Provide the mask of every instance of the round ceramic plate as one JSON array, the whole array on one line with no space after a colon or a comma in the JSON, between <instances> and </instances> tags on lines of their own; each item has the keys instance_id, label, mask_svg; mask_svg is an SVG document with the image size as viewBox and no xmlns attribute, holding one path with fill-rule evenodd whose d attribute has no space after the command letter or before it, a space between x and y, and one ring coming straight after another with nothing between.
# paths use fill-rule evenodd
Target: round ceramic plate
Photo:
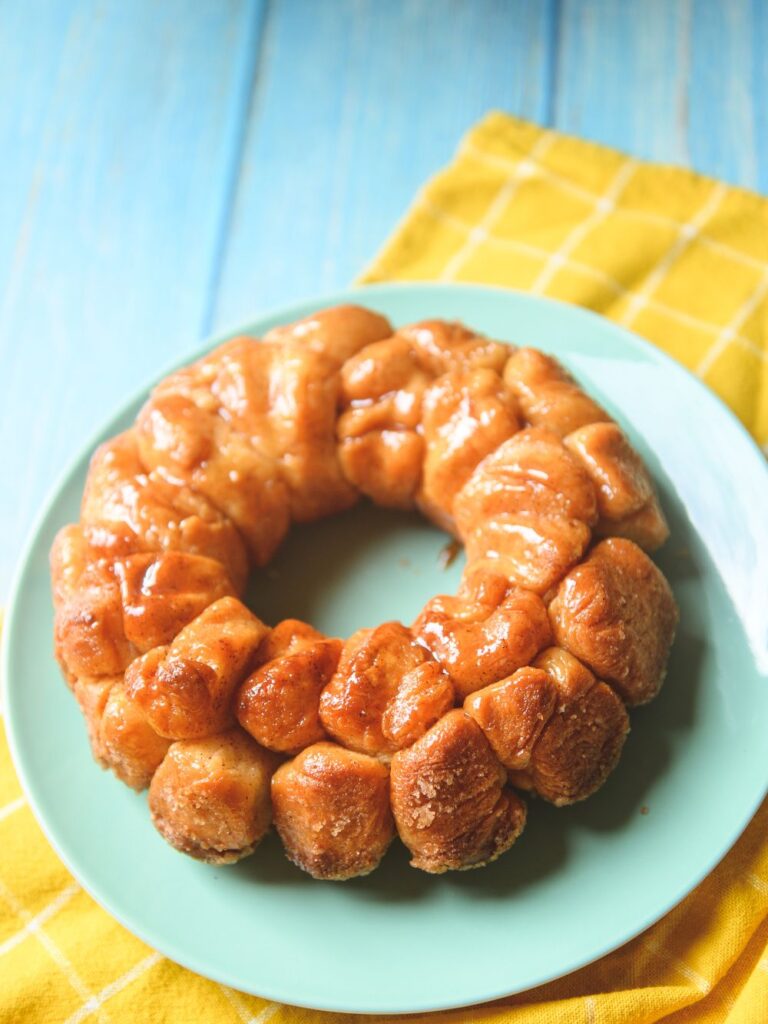
<instances>
[{"instance_id":1,"label":"round ceramic plate","mask_svg":"<svg viewBox=\"0 0 768 1024\"><path fill-rule=\"evenodd\" d=\"M676 904L721 858L743 830L766 790L765 734L768 723L768 518L768 471L760 453L730 413L698 382L660 352L603 319L575 308L505 291L468 286L396 285L352 291L293 307L246 326L253 334L336 302L360 301L402 323L428 317L459 318L488 335L553 351L622 423L652 469L671 525L671 538L658 557L681 606L681 622L665 687L656 702L632 714L632 730L620 765L603 789L586 803L562 810L532 800L527 829L516 847L483 870L433 877L409 868L404 848L395 843L380 869L368 877L341 884L316 882L289 864L271 835L250 859L230 868L209 867L178 854L163 842L151 825L145 801L93 765L83 722L51 656L52 614L46 556L58 527L76 518L89 455L96 443L130 424L144 396L130 401L71 467L45 509L23 558L8 618L5 651L5 707L15 762L32 805L53 846L86 889L129 929L174 960L238 989L303 1006L361 1012L425 1011L479 1002L531 987L578 968L628 940ZM455 588L462 559L443 569L440 556L447 538L417 517L360 506L340 517L297 530L272 566L251 581L251 606L270 622L291 614L337 636L394 617L409 623L428 596Z\"/></svg>"}]
</instances>

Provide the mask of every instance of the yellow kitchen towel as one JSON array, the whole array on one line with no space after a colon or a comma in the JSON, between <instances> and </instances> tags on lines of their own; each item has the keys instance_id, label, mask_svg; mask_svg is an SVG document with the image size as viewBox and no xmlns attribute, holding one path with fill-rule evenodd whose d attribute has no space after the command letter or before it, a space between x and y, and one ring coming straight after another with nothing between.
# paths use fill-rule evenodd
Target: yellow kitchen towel
<instances>
[{"instance_id":1,"label":"yellow kitchen towel","mask_svg":"<svg viewBox=\"0 0 768 1024\"><path fill-rule=\"evenodd\" d=\"M365 273L365 281L404 280L468 281L514 288L588 307L648 338L702 378L727 402L762 445L768 444L768 199L679 168L642 162L610 149L570 137L494 112L466 136L452 164L423 187L400 227Z\"/></svg>"},{"instance_id":2,"label":"yellow kitchen towel","mask_svg":"<svg viewBox=\"0 0 768 1024\"><path fill-rule=\"evenodd\" d=\"M761 443L768 441L767 353L768 349L768 200L682 170L649 164L494 113L468 133L453 164L424 188L400 227L365 276L366 280L431 279L475 281L519 288L589 306L644 335L701 375L732 407ZM181 969L134 938L95 904L72 879L46 843L20 791L4 741L0 742L0 1021L20 1024L110 1022L237 1024L347 1024L353 1017L298 1009L244 995ZM408 1020L487 1021L491 1024L689 1024L762 1024L768 1020L768 804L764 804L743 836L717 869L665 918L619 950L558 982L484 1006Z\"/></svg>"}]
</instances>

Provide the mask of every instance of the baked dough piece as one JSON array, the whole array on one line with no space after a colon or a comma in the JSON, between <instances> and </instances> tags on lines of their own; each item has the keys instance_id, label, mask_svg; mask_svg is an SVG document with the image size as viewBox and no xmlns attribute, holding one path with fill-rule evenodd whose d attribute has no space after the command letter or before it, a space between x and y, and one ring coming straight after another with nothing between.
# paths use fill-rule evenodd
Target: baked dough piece
<instances>
[{"instance_id":1,"label":"baked dough piece","mask_svg":"<svg viewBox=\"0 0 768 1024\"><path fill-rule=\"evenodd\" d=\"M422 409L422 428L425 450L422 480L417 500L420 510L449 533L456 533L453 515L453 499L481 460L516 432L521 426L514 400L496 371L485 366L469 370L455 369L441 376L425 391Z\"/></svg>"},{"instance_id":2,"label":"baked dough piece","mask_svg":"<svg viewBox=\"0 0 768 1024\"><path fill-rule=\"evenodd\" d=\"M381 718L381 732L393 749L401 749L412 744L446 712L452 708L454 703L454 688L448 676L436 661L428 659L403 675L394 695L387 705Z\"/></svg>"},{"instance_id":3,"label":"baked dough piece","mask_svg":"<svg viewBox=\"0 0 768 1024\"><path fill-rule=\"evenodd\" d=\"M75 679L72 684L73 693L84 718L89 742L94 759L103 768L109 767L108 756L102 741L100 729L103 714L112 689L122 682L122 676L92 678L84 677Z\"/></svg>"},{"instance_id":4,"label":"baked dough piece","mask_svg":"<svg viewBox=\"0 0 768 1024\"><path fill-rule=\"evenodd\" d=\"M70 686L78 679L119 676L138 653L125 636L119 583L114 575L112 561L98 557L87 541L80 526L70 525L61 529L55 538L50 557L50 562L55 613L54 626L54 653Z\"/></svg>"},{"instance_id":5,"label":"baked dough piece","mask_svg":"<svg viewBox=\"0 0 768 1024\"><path fill-rule=\"evenodd\" d=\"M54 592L56 654L68 678L110 676L122 673L137 655L171 641L181 628L191 621L213 602L233 593L233 587L221 563L205 557L173 551L132 555L122 558L101 558L87 541L81 527L71 526L60 531L54 544L51 561Z\"/></svg>"},{"instance_id":6,"label":"baked dough piece","mask_svg":"<svg viewBox=\"0 0 768 1024\"><path fill-rule=\"evenodd\" d=\"M420 365L411 345L404 337L396 336L368 346L344 364L341 373L341 413L337 425L340 459L345 476L362 492L382 506L412 508L421 477L424 447L419 431L422 395L431 377Z\"/></svg>"},{"instance_id":7,"label":"baked dough piece","mask_svg":"<svg viewBox=\"0 0 768 1024\"><path fill-rule=\"evenodd\" d=\"M608 414L586 394L560 363L553 357L533 348L519 348L507 361L504 371L505 383L517 399L526 422L531 425L544 427L562 437L587 424L610 421Z\"/></svg>"},{"instance_id":8,"label":"baked dough piece","mask_svg":"<svg viewBox=\"0 0 768 1024\"><path fill-rule=\"evenodd\" d=\"M165 839L178 850L201 860L221 864L234 862L250 854L263 837L271 824L270 779L277 762L275 755L261 748L241 730L233 729L201 740L173 742L153 777L149 792L149 805L154 825Z\"/></svg>"},{"instance_id":9,"label":"baked dough piece","mask_svg":"<svg viewBox=\"0 0 768 1024\"><path fill-rule=\"evenodd\" d=\"M534 791L558 807L585 799L599 789L617 763L629 728L628 715L622 702L609 686L599 681L575 658L560 648L549 648L538 657L532 667L520 669L510 677L470 696L465 703L465 711L478 722L500 761L510 770L510 781L518 787Z\"/></svg>"},{"instance_id":10,"label":"baked dough piece","mask_svg":"<svg viewBox=\"0 0 768 1024\"><path fill-rule=\"evenodd\" d=\"M216 863L234 860L253 849L270 822L270 775L282 755L292 756L271 784L279 830L292 860L317 877L343 879L376 867L393 835L393 816L417 867L433 873L482 865L509 848L524 826L525 810L509 783L559 805L585 798L602 784L618 759L629 726L625 706L650 700L660 685L678 613L661 573L629 539L653 550L668 533L650 478L620 429L551 356L486 339L461 325L433 319L396 330L379 315L353 306L328 309L269 333L265 341L236 337L156 386L133 428L101 446L92 459L78 525L61 530L52 550L56 653L85 718L94 757L136 790L150 785L150 808L159 829L177 848ZM466 545L467 564L458 593L429 600L411 630L396 622L360 631L343 644L294 619L269 630L238 601L250 565L266 564L293 522L305 522L350 507L362 493L389 507L418 508ZM585 559L594 536L609 535Z\"/></svg>"},{"instance_id":11,"label":"baked dough piece","mask_svg":"<svg viewBox=\"0 0 768 1024\"><path fill-rule=\"evenodd\" d=\"M110 768L121 781L135 789L142 789L147 786L170 745L170 741L159 736L151 728L142 712L125 694L122 676L96 678L80 678L74 682L73 691L85 721L89 740L94 759L104 768Z\"/></svg>"},{"instance_id":12,"label":"baked dough piece","mask_svg":"<svg viewBox=\"0 0 768 1024\"><path fill-rule=\"evenodd\" d=\"M417 643L411 631L397 622L387 622L374 629L359 630L345 643L337 671L322 693L320 700L320 719L329 735L350 749L373 755L387 755L421 735L453 705L454 693L450 679L421 644Z\"/></svg>"},{"instance_id":13,"label":"baked dough piece","mask_svg":"<svg viewBox=\"0 0 768 1024\"><path fill-rule=\"evenodd\" d=\"M272 778L272 799L275 825L290 860L317 879L342 880L368 874L378 866L395 834L389 798L389 774L386 766L372 757L344 749L332 743L322 742L308 747L295 758L278 769Z\"/></svg>"},{"instance_id":14,"label":"baked dough piece","mask_svg":"<svg viewBox=\"0 0 768 1024\"><path fill-rule=\"evenodd\" d=\"M170 645L157 647L132 663L126 672L125 681L127 694L143 711L153 729L161 735L171 739L197 739L216 734L234 723L232 700L234 693L253 665L260 644L269 629L236 598L223 598L213 604L181 631Z\"/></svg>"},{"instance_id":15,"label":"baked dough piece","mask_svg":"<svg viewBox=\"0 0 768 1024\"><path fill-rule=\"evenodd\" d=\"M464 702L464 711L479 725L501 763L510 771L526 768L530 762L534 747L557 705L557 693L546 672L537 668L527 666L516 670L513 674L469 695Z\"/></svg>"},{"instance_id":16,"label":"baked dough piece","mask_svg":"<svg viewBox=\"0 0 768 1024\"><path fill-rule=\"evenodd\" d=\"M584 562L571 570L561 583L549 607L556 642L589 666L598 677L612 684L629 706L644 704L655 696L663 681L668 656L678 620L678 611L669 585L661 572L645 553L631 541L619 538L610 538L599 543Z\"/></svg>"},{"instance_id":17,"label":"baked dough piece","mask_svg":"<svg viewBox=\"0 0 768 1024\"><path fill-rule=\"evenodd\" d=\"M320 694L336 670L342 648L342 641L325 636L299 620L287 619L278 624L265 639L259 649L257 658L264 663L244 681L238 692L235 707L239 724L263 746L279 752L294 753L326 737L319 715Z\"/></svg>"},{"instance_id":18,"label":"baked dough piece","mask_svg":"<svg viewBox=\"0 0 768 1024\"><path fill-rule=\"evenodd\" d=\"M459 322L436 319L429 319L400 327L396 334L410 343L414 351L418 353L418 361L433 377L457 367L486 367L501 373L512 349L510 345L484 337Z\"/></svg>"},{"instance_id":19,"label":"baked dough piece","mask_svg":"<svg viewBox=\"0 0 768 1024\"><path fill-rule=\"evenodd\" d=\"M138 652L144 653L157 646L170 643L181 629L196 618L210 605L223 597L234 597L234 589L221 563L213 559L174 551L157 554L142 554L114 560L113 569L114 575L119 584L125 636Z\"/></svg>"},{"instance_id":20,"label":"baked dough piece","mask_svg":"<svg viewBox=\"0 0 768 1024\"><path fill-rule=\"evenodd\" d=\"M454 500L454 512L459 533L465 544L468 565L503 575L516 584L542 594L550 590L582 556L590 540L592 527L597 520L597 503L595 489L587 472L555 434L542 428L528 428L514 435L481 462Z\"/></svg>"},{"instance_id":21,"label":"baked dough piece","mask_svg":"<svg viewBox=\"0 0 768 1024\"><path fill-rule=\"evenodd\" d=\"M288 488L291 519L297 522L306 522L341 511L353 505L359 496L343 474L337 452L336 423L340 384L338 365L335 360L298 342L287 342L272 346L268 375L261 385L270 402L266 412L268 428L256 432L254 440L269 443L280 474Z\"/></svg>"},{"instance_id":22,"label":"baked dough piece","mask_svg":"<svg viewBox=\"0 0 768 1024\"><path fill-rule=\"evenodd\" d=\"M391 765L391 789L392 807L399 835L412 854L412 866L433 874L478 867L491 862L512 845L524 827L526 813L524 803L505 785L506 774L477 724L458 709L447 714L412 746L395 754Z\"/></svg>"},{"instance_id":23,"label":"baked dough piece","mask_svg":"<svg viewBox=\"0 0 768 1024\"><path fill-rule=\"evenodd\" d=\"M81 525L89 543L105 555L123 556L140 552L180 551L216 559L223 565L237 592L241 593L247 577L248 557L243 540L234 525L203 496L156 473L147 473L140 459L135 431L131 429L99 446L91 460L81 506Z\"/></svg>"},{"instance_id":24,"label":"baked dough piece","mask_svg":"<svg viewBox=\"0 0 768 1024\"><path fill-rule=\"evenodd\" d=\"M413 508L421 481L425 449L421 432L422 402L426 388L436 378L453 369L470 370L485 367L500 373L509 351L508 346L478 336L461 325L435 320L400 328L393 337L367 346L346 362L342 370L341 402L342 412L338 422L341 462L347 478L362 492L382 506Z\"/></svg>"},{"instance_id":25,"label":"baked dough piece","mask_svg":"<svg viewBox=\"0 0 768 1024\"><path fill-rule=\"evenodd\" d=\"M627 537L646 550L655 551L668 538L669 530L655 493L652 481L644 464L619 427L613 423L594 423L576 430L565 438L564 443L579 458L595 484L600 517L595 532L603 535Z\"/></svg>"},{"instance_id":26,"label":"baked dough piece","mask_svg":"<svg viewBox=\"0 0 768 1024\"><path fill-rule=\"evenodd\" d=\"M151 727L146 716L137 703L129 698L121 679L110 690L98 724L98 736L102 760L124 784L140 791L148 786L156 770L163 760L171 744L171 740L161 736Z\"/></svg>"},{"instance_id":27,"label":"baked dough piece","mask_svg":"<svg viewBox=\"0 0 768 1024\"><path fill-rule=\"evenodd\" d=\"M218 377L226 375L232 405L249 384L242 376L240 360L247 345L258 347L251 339L240 339L220 347L198 363L167 378L153 391L138 417L136 427L141 459L159 477L179 481L206 498L234 523L246 541L251 559L257 565L266 564L286 534L290 520L288 487L275 471L274 461L244 433L234 427L219 396L212 391Z\"/></svg>"},{"instance_id":28,"label":"baked dough piece","mask_svg":"<svg viewBox=\"0 0 768 1024\"><path fill-rule=\"evenodd\" d=\"M358 497L342 473L337 455L335 437L339 383L338 364L332 357L289 338L281 342L263 343L240 337L224 344L194 365L176 373L157 386L139 416L137 427L142 461L166 477L181 480L216 504L238 527L247 541L255 564L266 564L283 538L291 520L308 521L349 507Z\"/></svg>"},{"instance_id":29,"label":"baked dough piece","mask_svg":"<svg viewBox=\"0 0 768 1024\"><path fill-rule=\"evenodd\" d=\"M457 595L439 595L428 602L413 625L413 632L449 674L461 698L508 675L516 669L529 663L539 651L550 642L551 630L546 608L540 597L533 592L514 586L505 577L478 570L466 576Z\"/></svg>"},{"instance_id":30,"label":"baked dough piece","mask_svg":"<svg viewBox=\"0 0 768 1024\"><path fill-rule=\"evenodd\" d=\"M390 337L394 330L386 318L366 308L354 305L342 305L324 309L298 321L273 328L265 336L265 342L297 342L306 348L333 359L339 366L368 344Z\"/></svg>"}]
</instances>

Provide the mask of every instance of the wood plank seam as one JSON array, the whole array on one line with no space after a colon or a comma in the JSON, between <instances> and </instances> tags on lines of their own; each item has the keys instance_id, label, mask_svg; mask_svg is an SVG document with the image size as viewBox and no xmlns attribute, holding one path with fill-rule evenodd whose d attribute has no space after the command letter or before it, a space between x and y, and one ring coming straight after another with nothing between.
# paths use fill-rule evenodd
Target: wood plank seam
<instances>
[{"instance_id":1,"label":"wood plank seam","mask_svg":"<svg viewBox=\"0 0 768 1024\"><path fill-rule=\"evenodd\" d=\"M269 0L253 0L240 86L235 97L233 118L235 125L231 146L231 151L225 178L221 209L212 252L210 275L201 322L200 333L203 338L211 332L215 316L228 238L233 220L252 110L256 97L261 61L264 50L269 10Z\"/></svg>"},{"instance_id":2,"label":"wood plank seam","mask_svg":"<svg viewBox=\"0 0 768 1024\"><path fill-rule=\"evenodd\" d=\"M549 0L547 16L548 36L546 43L546 94L544 100L545 118L544 122L546 126L553 127L556 119L557 99L560 82L560 59L562 8L561 0Z\"/></svg>"}]
</instances>

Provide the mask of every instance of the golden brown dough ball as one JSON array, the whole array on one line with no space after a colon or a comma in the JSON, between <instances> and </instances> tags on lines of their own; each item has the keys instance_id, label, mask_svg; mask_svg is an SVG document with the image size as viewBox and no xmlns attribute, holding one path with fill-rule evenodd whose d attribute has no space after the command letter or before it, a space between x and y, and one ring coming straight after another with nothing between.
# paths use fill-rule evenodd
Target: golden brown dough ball
<instances>
[{"instance_id":1,"label":"golden brown dough ball","mask_svg":"<svg viewBox=\"0 0 768 1024\"><path fill-rule=\"evenodd\" d=\"M120 674L138 654L170 642L179 631L214 601L233 593L233 586L220 562L200 556L174 551L138 554L120 558L102 558L86 540L81 527L72 525L61 530L54 544L51 561L55 608L55 642L56 654L68 678L110 676Z\"/></svg>"},{"instance_id":2,"label":"golden brown dough ball","mask_svg":"<svg viewBox=\"0 0 768 1024\"><path fill-rule=\"evenodd\" d=\"M391 787L392 807L399 836L412 854L411 865L430 873L479 867L492 861L511 846L524 827L526 814L523 802L505 785L506 773L498 761L478 725L460 710L454 710L446 715L412 746L394 755L391 768Z\"/></svg>"},{"instance_id":3,"label":"golden brown dough ball","mask_svg":"<svg viewBox=\"0 0 768 1024\"><path fill-rule=\"evenodd\" d=\"M411 745L421 736L445 713L454 706L454 688L442 667L432 659L423 662L404 674L394 695L387 705L381 718L381 732L394 749L399 749Z\"/></svg>"},{"instance_id":4,"label":"golden brown dough ball","mask_svg":"<svg viewBox=\"0 0 768 1024\"><path fill-rule=\"evenodd\" d=\"M137 417L136 430L141 461L158 476L179 481L203 496L231 520L244 537L254 564L265 565L286 535L290 521L289 492L286 483L278 473L264 429L264 408L269 402L268 389L263 385L270 352L254 339L236 338L217 348L195 364L171 374L155 388Z\"/></svg>"},{"instance_id":5,"label":"golden brown dough ball","mask_svg":"<svg viewBox=\"0 0 768 1024\"><path fill-rule=\"evenodd\" d=\"M86 540L80 526L65 526L55 537L50 559L55 612L54 627L54 652L65 676L71 686L78 678L114 677L121 674L138 653L125 636L120 590L110 560L97 557Z\"/></svg>"},{"instance_id":6,"label":"golden brown dough ball","mask_svg":"<svg viewBox=\"0 0 768 1024\"><path fill-rule=\"evenodd\" d=\"M504 575L515 583L541 594L546 593L584 553L591 537L591 528L597 520L597 503L595 489L586 471L555 434L542 428L529 428L514 435L481 462L454 500L454 513L459 533L465 544L468 564Z\"/></svg>"},{"instance_id":7,"label":"golden brown dough ball","mask_svg":"<svg viewBox=\"0 0 768 1024\"><path fill-rule=\"evenodd\" d=\"M478 722L500 761L510 770L510 782L522 788L534 791L559 807L584 799L600 788L618 761L629 727L627 712L618 696L604 683L598 681L576 658L559 648L549 648L536 659L533 666L521 669L509 677L470 696L465 703L465 711Z\"/></svg>"},{"instance_id":8,"label":"golden brown dough ball","mask_svg":"<svg viewBox=\"0 0 768 1024\"><path fill-rule=\"evenodd\" d=\"M354 305L342 305L321 310L301 320L274 328L267 333L264 340L268 343L289 341L298 342L313 351L331 358L340 366L363 347L392 335L394 329L386 318L366 308Z\"/></svg>"},{"instance_id":9,"label":"golden brown dough ball","mask_svg":"<svg viewBox=\"0 0 768 1024\"><path fill-rule=\"evenodd\" d=\"M235 722L232 701L235 691L252 667L259 646L269 629L235 598L223 598L210 606L179 633L169 646L155 648L132 663L127 670L125 679L128 696L139 705L153 729L161 735L171 739L197 739L217 733Z\"/></svg>"},{"instance_id":10,"label":"golden brown dough ball","mask_svg":"<svg viewBox=\"0 0 768 1024\"><path fill-rule=\"evenodd\" d=\"M246 679L238 691L235 708L239 724L263 746L276 751L294 753L326 737L319 716L320 694L337 668L343 642L325 636L299 620L289 619L278 624L263 642L258 652L258 660L265 662Z\"/></svg>"},{"instance_id":11,"label":"golden brown dough ball","mask_svg":"<svg viewBox=\"0 0 768 1024\"><path fill-rule=\"evenodd\" d=\"M515 402L496 371L483 366L469 370L461 369L452 370L438 378L423 394L422 427L425 446L425 454L422 481L417 500L422 512L449 532L454 533L453 500L480 461L520 428Z\"/></svg>"},{"instance_id":12,"label":"golden brown dough ball","mask_svg":"<svg viewBox=\"0 0 768 1024\"><path fill-rule=\"evenodd\" d=\"M459 322L431 318L398 328L397 335L409 342L418 355L420 364L434 377L458 367L485 367L501 372L512 349L508 344L486 338Z\"/></svg>"},{"instance_id":13,"label":"golden brown dough ball","mask_svg":"<svg viewBox=\"0 0 768 1024\"><path fill-rule=\"evenodd\" d=\"M101 767L109 767L108 756L103 744L101 734L101 722L108 699L113 688L122 682L122 675L111 677L91 678L85 677L76 679L72 687L73 693L84 718L90 746L94 758Z\"/></svg>"},{"instance_id":14,"label":"golden brown dough ball","mask_svg":"<svg viewBox=\"0 0 768 1024\"><path fill-rule=\"evenodd\" d=\"M611 420L606 412L584 392L562 365L553 357L533 348L520 348L507 361L504 371L505 383L515 396L525 419L529 425L544 427L563 437L580 427L596 422Z\"/></svg>"},{"instance_id":15,"label":"golden brown dough ball","mask_svg":"<svg viewBox=\"0 0 768 1024\"><path fill-rule=\"evenodd\" d=\"M422 395L432 376L421 366L411 343L398 334L363 349L345 363L341 372L341 412L337 424L339 454L343 471L352 484L378 504L389 507L412 508L421 479L424 445L419 431Z\"/></svg>"},{"instance_id":16,"label":"golden brown dough ball","mask_svg":"<svg viewBox=\"0 0 768 1024\"><path fill-rule=\"evenodd\" d=\"M655 550L668 538L669 530L658 502L650 476L640 457L615 423L595 423L576 430L565 438L564 443L581 461L595 484L600 518L596 528L598 534L625 537L647 550Z\"/></svg>"},{"instance_id":17,"label":"golden brown dough ball","mask_svg":"<svg viewBox=\"0 0 768 1024\"><path fill-rule=\"evenodd\" d=\"M413 506L421 480L425 448L422 436L422 402L425 390L436 377L455 369L470 373L474 369L486 368L500 372L509 351L508 346L478 336L461 325L436 320L426 321L401 328L390 338L367 346L346 362L342 370L341 400L342 412L338 422L341 462L348 479L361 491L381 505L408 508Z\"/></svg>"},{"instance_id":18,"label":"golden brown dough ball","mask_svg":"<svg viewBox=\"0 0 768 1024\"><path fill-rule=\"evenodd\" d=\"M140 709L126 697L122 676L95 679L83 678L74 681L73 692L84 717L93 757L102 767L111 769L120 780L135 789L143 789L148 785L155 770L162 760L170 744L169 740L160 737L152 730Z\"/></svg>"},{"instance_id":19,"label":"golden brown dough ball","mask_svg":"<svg viewBox=\"0 0 768 1024\"><path fill-rule=\"evenodd\" d=\"M288 486L291 519L297 522L306 522L341 511L353 505L359 495L343 474L336 446L336 423L340 386L339 366L333 359L298 342L287 342L271 346L271 360L263 381L264 393L269 396L266 423L260 434L271 447L279 474Z\"/></svg>"},{"instance_id":20,"label":"golden brown dough ball","mask_svg":"<svg viewBox=\"0 0 768 1024\"><path fill-rule=\"evenodd\" d=\"M458 595L438 595L427 603L413 625L413 632L448 672L461 698L508 675L516 669L528 663L551 639L551 629L545 605L536 593L514 586L503 576L482 572L474 572L466 576Z\"/></svg>"},{"instance_id":21,"label":"golden brown dough ball","mask_svg":"<svg viewBox=\"0 0 768 1024\"><path fill-rule=\"evenodd\" d=\"M509 770L522 769L528 767L534 747L557 704L557 692L545 671L532 667L522 667L508 677L483 688L469 695L464 702L464 711L479 725L501 763Z\"/></svg>"},{"instance_id":22,"label":"golden brown dough ball","mask_svg":"<svg viewBox=\"0 0 768 1024\"><path fill-rule=\"evenodd\" d=\"M119 583L125 633L128 640L141 653L171 642L180 630L202 613L207 607L223 597L234 596L234 588L221 563L215 560L185 553L169 551L161 554L142 554L115 560L114 575Z\"/></svg>"},{"instance_id":23,"label":"golden brown dough ball","mask_svg":"<svg viewBox=\"0 0 768 1024\"><path fill-rule=\"evenodd\" d=\"M557 642L590 667L598 677L611 683L630 707L645 703L654 697L662 684L669 652L678 620L678 612L670 587L660 570L638 546L626 539L610 538L599 543L584 562L569 572L560 585L549 607L553 630Z\"/></svg>"},{"instance_id":24,"label":"golden brown dough ball","mask_svg":"<svg viewBox=\"0 0 768 1024\"><path fill-rule=\"evenodd\" d=\"M343 436L340 447L340 457L344 472L360 491L380 506L405 509L412 508L415 494L421 478L424 449L423 438L413 430L372 430L359 436Z\"/></svg>"},{"instance_id":25,"label":"golden brown dough ball","mask_svg":"<svg viewBox=\"0 0 768 1024\"><path fill-rule=\"evenodd\" d=\"M242 590L248 573L248 556L241 537L234 525L203 496L176 482L146 471L139 456L136 431L130 430L102 444L96 451L91 460L81 506L81 525L90 544L104 554L123 556L145 551L180 551L216 559L223 565L237 592Z\"/></svg>"},{"instance_id":26,"label":"golden brown dough ball","mask_svg":"<svg viewBox=\"0 0 768 1024\"><path fill-rule=\"evenodd\" d=\"M137 425L141 456L148 465L185 482L211 500L229 516L246 538L254 561L261 565L268 561L286 533L290 520L307 521L348 508L358 496L342 472L336 449L336 419L340 382L338 361L323 352L289 336L280 342L260 342L244 336L227 342L195 364L170 376L156 388L139 417Z\"/></svg>"},{"instance_id":27,"label":"golden brown dough ball","mask_svg":"<svg viewBox=\"0 0 768 1024\"><path fill-rule=\"evenodd\" d=\"M102 760L122 782L134 789L141 790L147 787L171 745L171 741L155 732L137 703L128 697L122 679L110 690L100 717L98 732Z\"/></svg>"},{"instance_id":28,"label":"golden brown dough ball","mask_svg":"<svg viewBox=\"0 0 768 1024\"><path fill-rule=\"evenodd\" d=\"M425 671L422 666L433 661L429 652L415 640L410 630L397 622L387 622L374 629L359 630L345 644L337 670L320 697L320 719L329 735L350 749L373 755L387 755L425 731L453 704L454 693L450 678L438 667Z\"/></svg>"},{"instance_id":29,"label":"golden brown dough ball","mask_svg":"<svg viewBox=\"0 0 768 1024\"><path fill-rule=\"evenodd\" d=\"M261 748L238 728L199 740L173 742L153 777L149 791L149 805L154 825L165 839L178 850L201 860L221 864L234 862L250 854L263 837L271 824L270 779L277 762L275 755Z\"/></svg>"},{"instance_id":30,"label":"golden brown dough ball","mask_svg":"<svg viewBox=\"0 0 768 1024\"><path fill-rule=\"evenodd\" d=\"M272 800L275 826L291 861L317 879L342 880L368 874L378 866L395 834L389 798L389 774L386 766L372 757L344 749L332 743L322 742L309 747L276 771L272 780Z\"/></svg>"},{"instance_id":31,"label":"golden brown dough ball","mask_svg":"<svg viewBox=\"0 0 768 1024\"><path fill-rule=\"evenodd\" d=\"M611 687L595 678L577 659L561 648L550 648L538 657L534 665L546 672L557 691L558 701L556 710L547 723L535 747L528 767L520 772L511 772L510 779L516 785L533 790L558 807L587 798L599 789L618 763L629 729L629 719L623 703Z\"/></svg>"}]
</instances>

